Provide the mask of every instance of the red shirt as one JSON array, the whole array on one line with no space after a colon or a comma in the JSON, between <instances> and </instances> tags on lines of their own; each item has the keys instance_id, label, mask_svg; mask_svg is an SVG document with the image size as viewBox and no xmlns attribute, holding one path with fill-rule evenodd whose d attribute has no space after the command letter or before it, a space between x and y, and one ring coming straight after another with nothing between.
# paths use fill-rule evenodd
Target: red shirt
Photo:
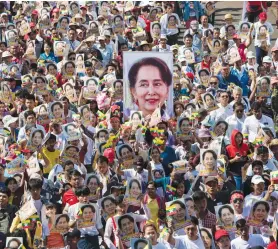
<instances>
[{"instance_id":1,"label":"red shirt","mask_svg":"<svg viewBox=\"0 0 278 249\"><path fill-rule=\"evenodd\" d=\"M77 197L73 191L71 190L73 189L69 189L68 191L64 193L62 200L63 206L66 206L64 205L69 204L70 206L75 204L79 202L78 201Z\"/></svg>"}]
</instances>

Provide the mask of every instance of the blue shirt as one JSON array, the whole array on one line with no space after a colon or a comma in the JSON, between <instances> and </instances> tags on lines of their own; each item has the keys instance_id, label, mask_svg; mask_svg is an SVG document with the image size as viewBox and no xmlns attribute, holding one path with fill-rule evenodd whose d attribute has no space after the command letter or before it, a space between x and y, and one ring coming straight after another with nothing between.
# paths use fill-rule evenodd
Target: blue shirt
<instances>
[{"instance_id":1,"label":"blue shirt","mask_svg":"<svg viewBox=\"0 0 278 249\"><path fill-rule=\"evenodd\" d=\"M242 87L242 86L237 76L231 74L231 71L228 78L226 80L223 76L221 72L218 74L219 84L219 88L222 89L227 90L228 86L232 83L233 83L238 86Z\"/></svg>"},{"instance_id":2,"label":"blue shirt","mask_svg":"<svg viewBox=\"0 0 278 249\"><path fill-rule=\"evenodd\" d=\"M53 51L52 53L51 51L49 55L46 55L46 53L41 54L39 58L39 60L48 60L52 61L56 63L58 63L58 58L54 55Z\"/></svg>"},{"instance_id":3,"label":"blue shirt","mask_svg":"<svg viewBox=\"0 0 278 249\"><path fill-rule=\"evenodd\" d=\"M168 167L169 164L173 162L178 160L176 156L175 151L174 149L168 146L166 146L164 151L160 154L160 156L163 160L162 161L162 165L165 165L167 168L165 169L163 170L165 170L165 174L168 175L169 175L169 172L167 172Z\"/></svg>"},{"instance_id":4,"label":"blue shirt","mask_svg":"<svg viewBox=\"0 0 278 249\"><path fill-rule=\"evenodd\" d=\"M248 73L246 69L243 69L240 71L237 69L233 67L234 68L231 68L230 74L231 74L237 77L238 79L241 83L243 91L243 96L248 96L249 89L248 87L249 81L249 77Z\"/></svg>"}]
</instances>

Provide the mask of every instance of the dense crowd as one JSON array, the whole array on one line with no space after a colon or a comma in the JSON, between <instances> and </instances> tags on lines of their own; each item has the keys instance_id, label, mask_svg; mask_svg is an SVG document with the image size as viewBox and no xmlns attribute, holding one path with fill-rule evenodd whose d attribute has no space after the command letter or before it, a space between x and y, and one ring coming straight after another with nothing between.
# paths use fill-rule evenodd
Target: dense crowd
<instances>
[{"instance_id":1,"label":"dense crowd","mask_svg":"<svg viewBox=\"0 0 278 249\"><path fill-rule=\"evenodd\" d=\"M229 11L216 23L217 1L52 1L0 1L0 232L0 249L129 249L277 249L278 193L278 42L271 39L278 27L267 20L271 9L278 13L277 3L268 1L245 1L242 7L244 13L239 23Z\"/></svg>"}]
</instances>

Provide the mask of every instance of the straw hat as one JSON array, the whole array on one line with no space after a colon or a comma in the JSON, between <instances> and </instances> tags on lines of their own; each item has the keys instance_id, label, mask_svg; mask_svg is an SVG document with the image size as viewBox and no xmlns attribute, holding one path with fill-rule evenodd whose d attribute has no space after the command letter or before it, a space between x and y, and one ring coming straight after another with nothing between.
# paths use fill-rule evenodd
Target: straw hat
<instances>
[{"instance_id":1,"label":"straw hat","mask_svg":"<svg viewBox=\"0 0 278 249\"><path fill-rule=\"evenodd\" d=\"M278 139L276 138L277 139L273 139L269 145L269 147L271 150L273 146L278 146Z\"/></svg>"},{"instance_id":2,"label":"straw hat","mask_svg":"<svg viewBox=\"0 0 278 249\"><path fill-rule=\"evenodd\" d=\"M149 43L146 41L142 41L140 45L140 47L144 46L145 45L149 45L151 47L154 45L150 43Z\"/></svg>"},{"instance_id":3,"label":"straw hat","mask_svg":"<svg viewBox=\"0 0 278 249\"><path fill-rule=\"evenodd\" d=\"M77 14L72 18L72 22L75 22L73 23L77 22L76 19L81 19L81 22L84 23L86 21L84 17L79 13Z\"/></svg>"}]
</instances>

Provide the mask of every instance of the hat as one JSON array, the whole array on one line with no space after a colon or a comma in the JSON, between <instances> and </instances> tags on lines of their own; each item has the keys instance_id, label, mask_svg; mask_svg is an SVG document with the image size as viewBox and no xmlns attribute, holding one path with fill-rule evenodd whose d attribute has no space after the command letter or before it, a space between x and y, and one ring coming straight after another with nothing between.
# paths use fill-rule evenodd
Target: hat
<instances>
[{"instance_id":1,"label":"hat","mask_svg":"<svg viewBox=\"0 0 278 249\"><path fill-rule=\"evenodd\" d=\"M212 176L209 176L204 178L204 183L207 184L209 182L214 181L218 183L218 179L216 177Z\"/></svg>"},{"instance_id":2,"label":"hat","mask_svg":"<svg viewBox=\"0 0 278 249\"><path fill-rule=\"evenodd\" d=\"M108 30L106 30L103 32L103 36L111 36L111 32Z\"/></svg>"},{"instance_id":3,"label":"hat","mask_svg":"<svg viewBox=\"0 0 278 249\"><path fill-rule=\"evenodd\" d=\"M58 8L54 8L52 12L53 13L59 13L60 11L60 9Z\"/></svg>"},{"instance_id":4,"label":"hat","mask_svg":"<svg viewBox=\"0 0 278 249\"><path fill-rule=\"evenodd\" d=\"M104 156L107 158L109 163L113 163L115 158L115 152L112 148L108 148L104 150L103 155Z\"/></svg>"},{"instance_id":5,"label":"hat","mask_svg":"<svg viewBox=\"0 0 278 249\"><path fill-rule=\"evenodd\" d=\"M3 119L4 127L9 127L9 125L17 121L18 119L18 117L13 117L10 115L6 115Z\"/></svg>"},{"instance_id":6,"label":"hat","mask_svg":"<svg viewBox=\"0 0 278 249\"><path fill-rule=\"evenodd\" d=\"M103 36L99 36L98 38L99 42L101 40L105 40L105 37Z\"/></svg>"},{"instance_id":7,"label":"hat","mask_svg":"<svg viewBox=\"0 0 278 249\"><path fill-rule=\"evenodd\" d=\"M14 56L8 51L4 51L2 55L2 58L10 57Z\"/></svg>"},{"instance_id":8,"label":"hat","mask_svg":"<svg viewBox=\"0 0 278 249\"><path fill-rule=\"evenodd\" d=\"M170 51L178 50L179 49L177 45L173 45L170 47Z\"/></svg>"},{"instance_id":9,"label":"hat","mask_svg":"<svg viewBox=\"0 0 278 249\"><path fill-rule=\"evenodd\" d=\"M265 182L263 178L261 177L263 176L258 175L254 175L252 178L251 183L255 184L264 183Z\"/></svg>"},{"instance_id":10,"label":"hat","mask_svg":"<svg viewBox=\"0 0 278 249\"><path fill-rule=\"evenodd\" d=\"M79 8L82 9L86 9L87 11L87 7L83 5Z\"/></svg>"},{"instance_id":11,"label":"hat","mask_svg":"<svg viewBox=\"0 0 278 249\"><path fill-rule=\"evenodd\" d=\"M33 10L32 13L32 15L38 15L38 11L37 10Z\"/></svg>"},{"instance_id":12,"label":"hat","mask_svg":"<svg viewBox=\"0 0 278 249\"><path fill-rule=\"evenodd\" d=\"M5 12L1 14L1 17L6 16L7 16L9 15Z\"/></svg>"},{"instance_id":13,"label":"hat","mask_svg":"<svg viewBox=\"0 0 278 249\"><path fill-rule=\"evenodd\" d=\"M248 59L255 58L255 56L253 52L254 51L248 51L246 56Z\"/></svg>"},{"instance_id":14,"label":"hat","mask_svg":"<svg viewBox=\"0 0 278 249\"><path fill-rule=\"evenodd\" d=\"M140 45L140 47L146 45L152 46L152 44L147 42L148 41L142 41Z\"/></svg>"},{"instance_id":15,"label":"hat","mask_svg":"<svg viewBox=\"0 0 278 249\"><path fill-rule=\"evenodd\" d=\"M69 23L69 27L75 27L75 28L79 27L79 23L74 22L70 22L72 23Z\"/></svg>"},{"instance_id":16,"label":"hat","mask_svg":"<svg viewBox=\"0 0 278 249\"><path fill-rule=\"evenodd\" d=\"M37 179L42 180L42 177L37 173L32 173L30 177L30 179Z\"/></svg>"},{"instance_id":17,"label":"hat","mask_svg":"<svg viewBox=\"0 0 278 249\"><path fill-rule=\"evenodd\" d=\"M168 40L166 35L165 34L161 34L160 36L160 40L163 39L164 39Z\"/></svg>"},{"instance_id":18,"label":"hat","mask_svg":"<svg viewBox=\"0 0 278 249\"><path fill-rule=\"evenodd\" d=\"M86 21L84 17L79 13L77 14L72 18L72 22L76 22L76 19L81 19L81 22L84 23Z\"/></svg>"},{"instance_id":19,"label":"hat","mask_svg":"<svg viewBox=\"0 0 278 249\"><path fill-rule=\"evenodd\" d=\"M224 17L225 20L229 19L233 19L232 15L229 13L230 14L226 14Z\"/></svg>"},{"instance_id":20,"label":"hat","mask_svg":"<svg viewBox=\"0 0 278 249\"><path fill-rule=\"evenodd\" d=\"M263 63L272 63L272 59L268 56L264 56L263 59Z\"/></svg>"},{"instance_id":21,"label":"hat","mask_svg":"<svg viewBox=\"0 0 278 249\"><path fill-rule=\"evenodd\" d=\"M271 50L271 52L275 52L278 51L278 47L276 46L274 46Z\"/></svg>"},{"instance_id":22,"label":"hat","mask_svg":"<svg viewBox=\"0 0 278 249\"><path fill-rule=\"evenodd\" d=\"M198 133L198 137L202 138L206 138L211 137L211 134L209 130L207 129L200 129Z\"/></svg>"},{"instance_id":23,"label":"hat","mask_svg":"<svg viewBox=\"0 0 278 249\"><path fill-rule=\"evenodd\" d=\"M259 19L262 20L266 20L267 18L267 13L265 12L261 12L259 15Z\"/></svg>"},{"instance_id":24,"label":"hat","mask_svg":"<svg viewBox=\"0 0 278 249\"><path fill-rule=\"evenodd\" d=\"M215 240L218 241L221 237L225 236L229 236L229 234L226 230L222 229L218 230L215 232Z\"/></svg>"},{"instance_id":25,"label":"hat","mask_svg":"<svg viewBox=\"0 0 278 249\"><path fill-rule=\"evenodd\" d=\"M234 34L233 37L233 39L241 39L238 34Z\"/></svg>"}]
</instances>

